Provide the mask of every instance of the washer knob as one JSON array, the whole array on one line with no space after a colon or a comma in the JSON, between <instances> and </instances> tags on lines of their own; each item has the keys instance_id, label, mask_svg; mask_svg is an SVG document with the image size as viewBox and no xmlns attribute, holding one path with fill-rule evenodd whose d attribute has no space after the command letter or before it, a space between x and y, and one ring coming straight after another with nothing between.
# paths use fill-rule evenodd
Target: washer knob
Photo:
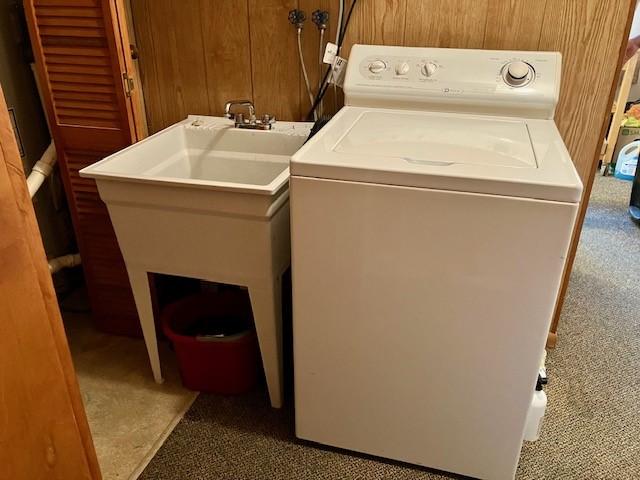
<instances>
[{"instance_id":1,"label":"washer knob","mask_svg":"<svg viewBox=\"0 0 640 480\"><path fill-rule=\"evenodd\" d=\"M401 62L403 63L398 63L395 68L395 71L397 75L405 75L409 72L410 68L409 64L406 62Z\"/></svg>"},{"instance_id":2,"label":"washer knob","mask_svg":"<svg viewBox=\"0 0 640 480\"><path fill-rule=\"evenodd\" d=\"M385 70L387 66L385 62L381 60L377 60L370 63L368 68L370 72L374 74L378 74Z\"/></svg>"},{"instance_id":3,"label":"washer knob","mask_svg":"<svg viewBox=\"0 0 640 480\"><path fill-rule=\"evenodd\" d=\"M438 65L432 62L428 62L424 64L423 64L421 68L421 70L422 74L426 77L430 77L434 75L438 68Z\"/></svg>"},{"instance_id":4,"label":"washer knob","mask_svg":"<svg viewBox=\"0 0 640 480\"><path fill-rule=\"evenodd\" d=\"M522 61L514 61L507 64L504 77L506 83L511 86L517 87L522 86L528 82L530 74L533 73L530 65Z\"/></svg>"}]
</instances>

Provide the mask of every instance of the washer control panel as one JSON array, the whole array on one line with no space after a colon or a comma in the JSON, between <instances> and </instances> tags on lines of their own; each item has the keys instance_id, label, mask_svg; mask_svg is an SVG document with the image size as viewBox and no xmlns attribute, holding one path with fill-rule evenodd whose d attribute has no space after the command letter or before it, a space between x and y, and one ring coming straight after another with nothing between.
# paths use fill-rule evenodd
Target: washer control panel
<instances>
[{"instance_id":1,"label":"washer control panel","mask_svg":"<svg viewBox=\"0 0 640 480\"><path fill-rule=\"evenodd\" d=\"M441 66L437 61L397 58L388 58L382 59L374 57L366 60L361 66L363 71L364 76L373 80L396 79L409 79L412 71L415 71L418 79L434 79ZM502 79L506 85L514 88L518 88L526 86L532 83L536 77L536 72L534 66L522 60L514 60L506 63L501 67L501 73Z\"/></svg>"},{"instance_id":2,"label":"washer control panel","mask_svg":"<svg viewBox=\"0 0 640 480\"><path fill-rule=\"evenodd\" d=\"M555 52L527 52L449 49L355 45L351 52L344 85L346 104L406 108L410 106L428 108L453 110L523 116L528 114L536 118L552 118L559 92L561 59L560 54Z\"/></svg>"}]
</instances>

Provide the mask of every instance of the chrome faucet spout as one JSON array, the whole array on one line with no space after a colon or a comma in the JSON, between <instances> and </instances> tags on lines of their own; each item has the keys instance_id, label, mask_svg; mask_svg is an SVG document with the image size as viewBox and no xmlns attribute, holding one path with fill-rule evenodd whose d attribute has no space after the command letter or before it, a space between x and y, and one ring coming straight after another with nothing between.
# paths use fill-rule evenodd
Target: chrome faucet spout
<instances>
[{"instance_id":1,"label":"chrome faucet spout","mask_svg":"<svg viewBox=\"0 0 640 480\"><path fill-rule=\"evenodd\" d=\"M250 119L255 119L255 108L253 104L250 100L233 100L226 102L224 111L225 109L224 117L231 119L235 119L235 114L231 111L235 107L245 107L248 111Z\"/></svg>"}]
</instances>

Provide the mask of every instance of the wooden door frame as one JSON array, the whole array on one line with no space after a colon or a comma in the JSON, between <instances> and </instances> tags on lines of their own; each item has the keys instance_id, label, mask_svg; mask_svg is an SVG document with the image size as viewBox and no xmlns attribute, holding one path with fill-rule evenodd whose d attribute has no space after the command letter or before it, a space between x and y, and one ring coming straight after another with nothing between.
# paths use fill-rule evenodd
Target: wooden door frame
<instances>
[{"instance_id":1,"label":"wooden door frame","mask_svg":"<svg viewBox=\"0 0 640 480\"><path fill-rule=\"evenodd\" d=\"M602 142L600 141L595 149L589 175L584 186L583 194L564 270L561 285L557 299L551 326L547 341L547 348L555 348L558 340L558 328L572 272L586 214L595 178L600 160L600 155ZM619 46L617 69L610 91L608 105L612 105L618 88L620 77L625 61L625 55L627 44L626 40ZM629 12L627 17L626 34L624 38L628 38L636 7L636 2L630 2ZM605 139L610 119L607 114L602 122L599 139Z\"/></svg>"},{"instance_id":2,"label":"wooden door frame","mask_svg":"<svg viewBox=\"0 0 640 480\"><path fill-rule=\"evenodd\" d=\"M44 321L50 326L50 330L38 331L38 335L51 336L55 347L57 358L39 358L41 351L25 352L27 356L33 356L34 363L57 361L61 367L63 375L59 380L66 392L74 418L62 418L58 419L74 426L83 448L84 465L76 465L81 471L73 472L76 478L90 478L94 480L100 480L101 476L98 462L68 344L40 233L34 213L32 201L27 189L25 177L4 97L0 85L0 169L3 175L7 175L14 201L2 206L3 209L14 210L22 218L17 223L20 228L11 232L15 235L23 234L21 241L27 244L30 258L26 259L24 274L33 276L34 290L40 293L40 299L33 299L44 304L43 314L47 317ZM47 463L42 452L24 452L33 457L33 462L42 461L42 478L58 478L62 472L55 470L57 456L70 456L76 452L55 451L55 443L47 453ZM47 426L35 424L35 429L48 436ZM35 397L45 395L43 391L29 391ZM25 380L25 389L36 388ZM16 291L16 298L20 298L20 293ZM54 437L46 441L55 442ZM52 417L59 413L52 411ZM16 417L9 415L9 421Z\"/></svg>"}]
</instances>

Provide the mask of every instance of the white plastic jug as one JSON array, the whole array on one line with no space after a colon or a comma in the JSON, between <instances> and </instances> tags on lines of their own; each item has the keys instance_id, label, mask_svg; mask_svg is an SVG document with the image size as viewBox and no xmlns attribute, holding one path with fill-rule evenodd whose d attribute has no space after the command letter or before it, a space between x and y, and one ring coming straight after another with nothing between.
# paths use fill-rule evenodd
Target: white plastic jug
<instances>
[{"instance_id":1,"label":"white plastic jug","mask_svg":"<svg viewBox=\"0 0 640 480\"><path fill-rule=\"evenodd\" d=\"M524 436L524 440L529 441L537 441L539 438L543 420L547 404L547 398L546 393L542 390L535 390L527 416Z\"/></svg>"},{"instance_id":2,"label":"white plastic jug","mask_svg":"<svg viewBox=\"0 0 640 480\"><path fill-rule=\"evenodd\" d=\"M626 180L633 181L638 162L638 158L640 151L640 140L636 140L623 147L620 152L617 159L614 173L615 177Z\"/></svg>"}]
</instances>

